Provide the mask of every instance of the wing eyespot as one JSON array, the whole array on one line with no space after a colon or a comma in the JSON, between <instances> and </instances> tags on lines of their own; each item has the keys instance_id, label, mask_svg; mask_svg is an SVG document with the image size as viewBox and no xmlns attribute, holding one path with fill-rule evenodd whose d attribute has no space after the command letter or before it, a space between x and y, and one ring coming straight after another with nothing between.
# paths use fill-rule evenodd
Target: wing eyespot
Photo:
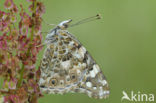
<instances>
[{"instance_id":1,"label":"wing eyespot","mask_svg":"<svg viewBox=\"0 0 156 103\"><path fill-rule=\"evenodd\" d=\"M56 86L58 82L57 79L53 78L50 80L51 87L52 86Z\"/></svg>"},{"instance_id":2,"label":"wing eyespot","mask_svg":"<svg viewBox=\"0 0 156 103\"><path fill-rule=\"evenodd\" d=\"M77 79L77 75L74 73L73 72L70 76L70 78L72 81L76 81Z\"/></svg>"}]
</instances>

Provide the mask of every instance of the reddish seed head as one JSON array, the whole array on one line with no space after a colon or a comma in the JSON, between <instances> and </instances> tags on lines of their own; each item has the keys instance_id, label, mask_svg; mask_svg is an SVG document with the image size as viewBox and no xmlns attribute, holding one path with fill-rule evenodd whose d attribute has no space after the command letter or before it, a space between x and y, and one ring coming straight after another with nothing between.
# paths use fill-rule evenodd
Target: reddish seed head
<instances>
[{"instance_id":1,"label":"reddish seed head","mask_svg":"<svg viewBox=\"0 0 156 103\"><path fill-rule=\"evenodd\" d=\"M4 98L4 102L23 103L30 101L28 102L35 103L32 101L37 101L41 94L40 91L37 81L38 81L40 74L37 72L36 74L36 66L35 64L37 59L37 55L41 49L43 47L37 48L36 47L36 46L41 44L42 40L41 31L41 17L42 15L45 11L43 4L37 0L26 0L31 3L28 9L32 9L30 16L25 10L27 8L23 8L21 4L20 6L21 8L18 12L18 7L14 4L13 0L5 0L4 6L7 10L7 12L0 11L0 31L2 34L0 37L0 76L4 78L3 88L7 91ZM17 23L18 21L16 17L17 17L18 14L21 18L19 23ZM37 6L35 9L33 5L36 1ZM13 23L19 24L18 27ZM0 90L0 95L2 91L3 90ZM22 72L23 70L23 74L22 76Z\"/></svg>"},{"instance_id":2,"label":"reddish seed head","mask_svg":"<svg viewBox=\"0 0 156 103\"><path fill-rule=\"evenodd\" d=\"M5 0L4 6L5 8L10 10L11 9L15 6L14 5L13 0Z\"/></svg>"}]
</instances>

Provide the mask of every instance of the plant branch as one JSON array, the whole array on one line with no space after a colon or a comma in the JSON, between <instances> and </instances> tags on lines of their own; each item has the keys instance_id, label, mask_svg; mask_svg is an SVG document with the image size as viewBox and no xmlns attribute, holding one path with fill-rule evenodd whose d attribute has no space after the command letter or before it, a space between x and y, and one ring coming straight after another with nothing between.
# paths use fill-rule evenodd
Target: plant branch
<instances>
[{"instance_id":1,"label":"plant branch","mask_svg":"<svg viewBox=\"0 0 156 103\"><path fill-rule=\"evenodd\" d=\"M17 85L18 89L21 85L23 80L24 68L24 64L22 62L22 66L20 74L20 78Z\"/></svg>"}]
</instances>

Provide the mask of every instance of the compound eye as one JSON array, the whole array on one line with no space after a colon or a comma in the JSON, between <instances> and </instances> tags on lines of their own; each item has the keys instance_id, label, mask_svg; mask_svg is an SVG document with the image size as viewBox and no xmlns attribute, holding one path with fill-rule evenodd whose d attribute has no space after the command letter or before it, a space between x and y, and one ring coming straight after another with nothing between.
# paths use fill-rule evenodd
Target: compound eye
<instances>
[{"instance_id":1,"label":"compound eye","mask_svg":"<svg viewBox=\"0 0 156 103\"><path fill-rule=\"evenodd\" d=\"M66 29L68 26L67 24L63 24L63 25Z\"/></svg>"},{"instance_id":2,"label":"compound eye","mask_svg":"<svg viewBox=\"0 0 156 103\"><path fill-rule=\"evenodd\" d=\"M54 78L53 77L50 81L50 83L52 86L56 86L57 84L57 80Z\"/></svg>"}]
</instances>

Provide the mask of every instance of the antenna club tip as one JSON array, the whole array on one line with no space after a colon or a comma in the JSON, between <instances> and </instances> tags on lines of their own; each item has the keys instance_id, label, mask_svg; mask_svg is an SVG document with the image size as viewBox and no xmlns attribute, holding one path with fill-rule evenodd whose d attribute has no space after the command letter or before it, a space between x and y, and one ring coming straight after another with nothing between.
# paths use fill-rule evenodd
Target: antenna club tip
<instances>
[{"instance_id":1,"label":"antenna club tip","mask_svg":"<svg viewBox=\"0 0 156 103\"><path fill-rule=\"evenodd\" d=\"M97 19L101 19L102 18L101 14L98 14L96 15Z\"/></svg>"}]
</instances>

